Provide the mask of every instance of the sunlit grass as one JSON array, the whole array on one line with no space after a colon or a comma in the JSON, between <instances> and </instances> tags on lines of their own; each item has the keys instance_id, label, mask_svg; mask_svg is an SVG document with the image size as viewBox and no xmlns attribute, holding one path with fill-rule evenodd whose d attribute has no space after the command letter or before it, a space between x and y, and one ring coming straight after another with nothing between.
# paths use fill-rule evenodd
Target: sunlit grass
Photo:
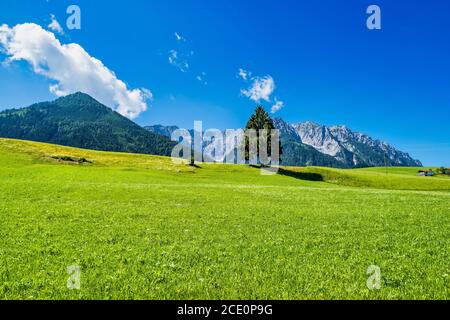
<instances>
[{"instance_id":1,"label":"sunlit grass","mask_svg":"<svg viewBox=\"0 0 450 320\"><path fill-rule=\"evenodd\" d=\"M28 142L0 139L0 299L329 299L448 299L450 292L450 197L448 181L441 179L426 179L396 172L387 174L373 170L338 170L319 168L290 168L288 170L323 174L324 183L297 179L292 175L262 176L258 169L242 166L200 164L200 168L174 164L169 158L98 152ZM382 269L382 290L369 290L366 285L368 266L375 264ZM67 289L66 267L73 264L81 266L81 291ZM93 163L80 164L55 160L51 156L63 156L87 159Z\"/></svg>"},{"instance_id":2,"label":"sunlit grass","mask_svg":"<svg viewBox=\"0 0 450 320\"><path fill-rule=\"evenodd\" d=\"M392 167L388 168L376 168L349 170L313 167L306 168L290 168L294 171L314 173L322 175L324 181L338 185L353 187L378 188L396 190L405 190L450 191L450 180L447 176L441 175L433 177L422 177L418 176L417 172L420 168L396 168Z\"/></svg>"}]
</instances>

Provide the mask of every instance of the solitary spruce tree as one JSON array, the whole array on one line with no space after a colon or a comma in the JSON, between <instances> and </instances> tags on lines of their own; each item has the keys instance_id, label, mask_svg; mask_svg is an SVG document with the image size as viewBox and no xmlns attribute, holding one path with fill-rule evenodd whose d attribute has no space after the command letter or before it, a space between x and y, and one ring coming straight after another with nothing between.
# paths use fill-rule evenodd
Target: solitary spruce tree
<instances>
[{"instance_id":1,"label":"solitary spruce tree","mask_svg":"<svg viewBox=\"0 0 450 320\"><path fill-rule=\"evenodd\" d=\"M267 112L266 112L262 106L257 106L257 107L254 113L250 118L246 126L246 130L253 129L257 131L257 138L258 136L257 145L257 151L259 156L260 145L259 147L259 134L260 134L259 130L267 129L267 137L266 135L267 143L267 148L268 156L271 157L271 147L272 143L271 138L271 134L270 130L275 129L274 123ZM245 153L246 161L248 161L250 157L249 152L249 148L250 142L248 137L246 135L245 142ZM281 145L280 147L280 155L281 153Z\"/></svg>"}]
</instances>

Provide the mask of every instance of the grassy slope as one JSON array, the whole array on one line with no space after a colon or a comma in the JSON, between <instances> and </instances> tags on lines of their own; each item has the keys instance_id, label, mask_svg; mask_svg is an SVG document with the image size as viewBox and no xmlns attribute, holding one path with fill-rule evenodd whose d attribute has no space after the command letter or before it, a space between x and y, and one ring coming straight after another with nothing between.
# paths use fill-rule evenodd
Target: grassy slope
<instances>
[{"instance_id":1,"label":"grassy slope","mask_svg":"<svg viewBox=\"0 0 450 320\"><path fill-rule=\"evenodd\" d=\"M303 173L312 173L321 175L326 182L343 186L356 187L375 188L393 190L412 190L435 191L450 191L450 180L447 176L441 175L433 177L421 177L417 175L418 168L398 168L392 167L387 169L387 174L385 168L374 168L351 170L334 169L330 168L309 167L305 168L289 168L293 171Z\"/></svg>"},{"instance_id":2,"label":"grassy slope","mask_svg":"<svg viewBox=\"0 0 450 320\"><path fill-rule=\"evenodd\" d=\"M35 298L163 299L168 298L226 299L243 298L252 299L367 298L433 298L448 299L450 292L449 263L450 197L448 181L444 179L422 179L412 176L404 184L397 173L388 175L368 170L343 171L318 168L294 169L322 173L325 179L334 183L305 181L286 176L261 176L258 170L242 166L204 165L198 169L172 164L169 158L96 152L35 143L0 139L0 299ZM82 267L82 291L71 291L66 288L66 267L76 263ZM367 267L373 264L381 266L383 280L381 291L371 291L366 288ZM94 163L81 165L67 164L51 159L52 155L88 158ZM389 190L375 189L386 185L390 188L431 190L427 191ZM359 187L341 186L335 183Z\"/></svg>"},{"instance_id":3,"label":"grassy slope","mask_svg":"<svg viewBox=\"0 0 450 320\"><path fill-rule=\"evenodd\" d=\"M376 172L386 174L386 172L389 174L394 174L407 175L417 177L418 175L418 171L421 170L427 170L432 169L430 170L436 171L437 167L390 167L386 168L382 167L378 167L374 168L370 168L358 169L359 171ZM443 178L450 179L449 175L443 175L440 174L436 177L440 178Z\"/></svg>"}]
</instances>

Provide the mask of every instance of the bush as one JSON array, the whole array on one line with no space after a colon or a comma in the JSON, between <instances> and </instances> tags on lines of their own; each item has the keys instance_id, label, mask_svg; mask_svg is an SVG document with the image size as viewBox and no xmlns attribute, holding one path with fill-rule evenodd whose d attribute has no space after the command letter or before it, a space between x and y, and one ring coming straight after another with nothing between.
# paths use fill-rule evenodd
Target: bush
<instances>
[{"instance_id":1,"label":"bush","mask_svg":"<svg viewBox=\"0 0 450 320\"><path fill-rule=\"evenodd\" d=\"M88 163L92 163L91 161L86 159L87 158L79 158L67 156L51 156L51 158L52 158L59 161L65 162L69 162L81 164Z\"/></svg>"}]
</instances>

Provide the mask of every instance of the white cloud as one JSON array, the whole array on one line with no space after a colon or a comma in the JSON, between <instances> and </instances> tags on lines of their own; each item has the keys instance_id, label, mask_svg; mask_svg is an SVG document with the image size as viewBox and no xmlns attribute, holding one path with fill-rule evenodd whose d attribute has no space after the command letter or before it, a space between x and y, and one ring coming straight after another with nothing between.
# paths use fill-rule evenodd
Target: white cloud
<instances>
[{"instance_id":1,"label":"white cloud","mask_svg":"<svg viewBox=\"0 0 450 320\"><path fill-rule=\"evenodd\" d=\"M264 77L258 77L252 78L253 82L251 86L246 90L240 90L243 95L256 102L263 100L269 102L271 101L270 97L275 89L275 83L273 78L269 75Z\"/></svg>"},{"instance_id":2,"label":"white cloud","mask_svg":"<svg viewBox=\"0 0 450 320\"><path fill-rule=\"evenodd\" d=\"M134 118L148 109L147 100L152 98L152 93L146 89L128 89L126 84L116 77L115 73L107 68L101 61L91 56L79 45L75 43L67 44L61 44L52 32L46 31L36 23L19 24L12 28L7 25L0 26L0 47L8 57L7 62L24 60L31 65L34 72L51 80L50 91L58 96L62 96L79 91L87 93L104 104L114 109L126 117Z\"/></svg>"},{"instance_id":3,"label":"white cloud","mask_svg":"<svg viewBox=\"0 0 450 320\"><path fill-rule=\"evenodd\" d=\"M64 35L64 31L60 24L59 23L56 19L55 15L53 14L51 14L51 22L48 26L49 29L54 31L62 35Z\"/></svg>"},{"instance_id":4,"label":"white cloud","mask_svg":"<svg viewBox=\"0 0 450 320\"><path fill-rule=\"evenodd\" d=\"M275 103L272 107L271 109L271 113L274 114L279 111L284 107L284 102L279 100L276 97L275 99Z\"/></svg>"},{"instance_id":5,"label":"white cloud","mask_svg":"<svg viewBox=\"0 0 450 320\"><path fill-rule=\"evenodd\" d=\"M186 40L183 36L176 32L174 33L176 34L174 34L178 42L179 41L186 42Z\"/></svg>"},{"instance_id":6,"label":"white cloud","mask_svg":"<svg viewBox=\"0 0 450 320\"><path fill-rule=\"evenodd\" d=\"M178 68L180 71L185 73L186 72L189 70L189 65L186 59L185 59L179 55L178 51L174 50L171 50L169 53L169 63L174 66Z\"/></svg>"},{"instance_id":7,"label":"white cloud","mask_svg":"<svg viewBox=\"0 0 450 320\"><path fill-rule=\"evenodd\" d=\"M180 70L181 72L186 73L190 70L190 65L189 63L190 59L194 54L194 50L192 50L191 46L185 37L183 37L180 33L176 32L174 33L176 40L176 42L173 49L169 51L168 62L173 66Z\"/></svg>"},{"instance_id":8,"label":"white cloud","mask_svg":"<svg viewBox=\"0 0 450 320\"><path fill-rule=\"evenodd\" d=\"M170 64L174 64L177 60L178 56L178 52L175 50L171 50L169 53L169 62Z\"/></svg>"},{"instance_id":9,"label":"white cloud","mask_svg":"<svg viewBox=\"0 0 450 320\"><path fill-rule=\"evenodd\" d=\"M271 113L274 114L281 110L284 106L284 102L280 100L276 97L273 100L271 97L274 92L276 88L275 82L272 76L268 75L264 77L252 77L252 73L241 68L240 68L237 76L246 81L251 79L252 83L248 89L242 89L240 93L253 101L258 103L263 100L264 101L272 104Z\"/></svg>"},{"instance_id":10,"label":"white cloud","mask_svg":"<svg viewBox=\"0 0 450 320\"><path fill-rule=\"evenodd\" d=\"M205 80L206 76L206 74L207 73L203 72L201 74L196 77L196 79L202 83L202 84L206 85L209 83Z\"/></svg>"},{"instance_id":11,"label":"white cloud","mask_svg":"<svg viewBox=\"0 0 450 320\"><path fill-rule=\"evenodd\" d=\"M242 78L243 80L247 81L250 76L251 78L251 72L249 72L241 68L239 68L238 77Z\"/></svg>"}]
</instances>

